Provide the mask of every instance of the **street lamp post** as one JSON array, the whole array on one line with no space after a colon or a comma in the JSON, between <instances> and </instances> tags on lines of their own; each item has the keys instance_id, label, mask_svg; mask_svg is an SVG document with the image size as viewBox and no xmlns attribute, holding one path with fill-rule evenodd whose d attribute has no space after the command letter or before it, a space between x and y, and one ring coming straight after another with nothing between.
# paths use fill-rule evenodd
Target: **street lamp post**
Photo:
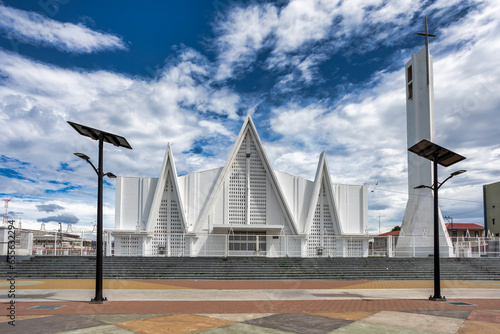
<instances>
[{"instance_id":1,"label":"street lamp post","mask_svg":"<svg viewBox=\"0 0 500 334\"><path fill-rule=\"evenodd\" d=\"M74 128L78 133L82 135L98 141L99 145L99 161L97 169L92 163L89 157L82 153L75 153L75 155L87 161L94 169L98 176L98 188L97 211L97 221L96 274L96 285L95 297L89 302L96 304L101 304L108 300L102 297L103 284L103 242L102 238L103 230L103 177L106 176L112 178L117 178L113 173L103 173L103 143L106 142L118 147L132 148L124 137L119 136L89 127L68 121L68 124Z\"/></svg>"},{"instance_id":2,"label":"street lamp post","mask_svg":"<svg viewBox=\"0 0 500 334\"><path fill-rule=\"evenodd\" d=\"M420 185L413 188L416 189L428 188L433 190L434 200L433 207L434 223L433 221L434 239L434 295L429 297L429 300L439 301L446 301L445 297L441 296L440 287L440 258L439 235L439 217L438 194L438 190L446 181L455 176L464 173L466 170L460 170L453 173L441 183L438 182L438 164L447 167L465 159L465 157L444 148L427 140L424 139L407 150L434 162L433 163L433 186Z\"/></svg>"}]
</instances>

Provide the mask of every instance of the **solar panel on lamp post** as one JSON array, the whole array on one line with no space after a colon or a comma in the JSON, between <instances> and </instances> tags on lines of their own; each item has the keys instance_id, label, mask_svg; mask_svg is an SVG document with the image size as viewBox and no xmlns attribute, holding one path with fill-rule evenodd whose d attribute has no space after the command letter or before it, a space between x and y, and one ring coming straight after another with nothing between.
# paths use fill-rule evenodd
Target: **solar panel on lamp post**
<instances>
[{"instance_id":1,"label":"solar panel on lamp post","mask_svg":"<svg viewBox=\"0 0 500 334\"><path fill-rule=\"evenodd\" d=\"M438 301L446 301L445 297L441 296L440 287L440 279L439 226L438 189L449 179L466 171L464 170L460 170L453 173L441 183L438 182L438 164L443 166L448 167L466 158L445 148L424 139L407 150L433 162L433 186L421 185L413 188L416 189L428 188L433 190L434 198L434 206L433 210L434 218L434 257L434 295L429 297L429 300Z\"/></svg>"},{"instance_id":2,"label":"solar panel on lamp post","mask_svg":"<svg viewBox=\"0 0 500 334\"><path fill-rule=\"evenodd\" d=\"M113 173L103 173L103 143L106 142L118 147L123 147L129 149L133 149L124 137L119 136L83 125L68 121L68 124L74 128L80 135L85 136L98 141L99 151L99 161L97 169L90 161L90 158L86 155L82 153L75 153L75 155L87 161L94 169L98 176L98 188L97 211L97 223L96 272L95 293L95 297L91 299L90 303L101 304L108 300L102 296L103 284L103 242L102 238L103 232L103 177L107 176L111 178L117 178Z\"/></svg>"}]
</instances>

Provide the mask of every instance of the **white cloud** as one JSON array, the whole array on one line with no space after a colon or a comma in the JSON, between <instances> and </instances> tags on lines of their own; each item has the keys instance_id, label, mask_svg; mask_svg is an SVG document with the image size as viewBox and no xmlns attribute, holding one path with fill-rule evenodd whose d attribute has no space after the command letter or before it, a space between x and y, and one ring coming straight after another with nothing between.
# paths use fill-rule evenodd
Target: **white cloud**
<instances>
[{"instance_id":1,"label":"white cloud","mask_svg":"<svg viewBox=\"0 0 500 334\"><path fill-rule=\"evenodd\" d=\"M244 8L236 8L228 13L229 17L225 18L217 23L215 30L219 36L216 42L218 46L221 60L215 79L222 80L231 77L235 69L240 64L247 64L255 60L255 52L265 46L266 40L273 30L277 22L277 9L271 5L267 4L262 6L255 5Z\"/></svg>"},{"instance_id":2,"label":"white cloud","mask_svg":"<svg viewBox=\"0 0 500 334\"><path fill-rule=\"evenodd\" d=\"M53 231L59 228L59 223L49 221L44 219L50 216L52 214L42 213L36 208L39 199L24 197L26 198L13 198L9 204L9 211L16 211L16 216L11 218L21 218L23 228L30 228L36 230L40 230L42 222L37 219L43 219L46 231ZM74 212L79 219L78 223L72 222L72 230L76 233L82 230L91 232L95 223L96 209L96 205L95 201L88 202L75 200L69 201L54 201L54 203L65 206L64 211L58 212L66 212L62 215L72 216ZM114 206L106 203L103 208L104 220L110 223L114 216ZM63 221L62 227L64 232L68 227L68 221ZM108 224L109 227L113 226ZM32 217L27 219L26 217Z\"/></svg>"},{"instance_id":3,"label":"white cloud","mask_svg":"<svg viewBox=\"0 0 500 334\"><path fill-rule=\"evenodd\" d=\"M302 175L311 178L315 167L311 158L326 150L333 182L361 184L367 183L370 188L369 203L375 209L370 212L370 222L377 222L380 212L383 228L385 223L395 225L400 224L406 204L407 185L406 162L406 116L403 63L409 58L409 50L403 50L396 60L400 64L396 72L382 71L373 75L373 79L337 101L327 100L299 105L289 104L275 109L269 122L273 131L281 135L280 139L272 143L270 155L283 171ZM431 47L434 54L435 118L437 143L449 148L467 157L458 167L440 170L443 179L456 169L468 169L467 173L450 181L442 190L441 208L444 214L453 215L456 221L482 223L482 185L494 182L500 177L500 172L494 167L499 157L500 146L495 136L496 125L500 123L500 115L496 112L500 107L500 98L497 93L500 83L500 68L494 65L500 48L500 21L495 16L498 5L486 4L451 26L441 29L440 34ZM307 161L309 165L301 171L294 166ZM456 45L462 45L467 42L466 47L454 49Z\"/></svg>"},{"instance_id":4,"label":"white cloud","mask_svg":"<svg viewBox=\"0 0 500 334\"><path fill-rule=\"evenodd\" d=\"M415 27L408 24L416 17L433 13L438 20L444 20L457 15L466 8L473 8L480 5L482 1L437 0L432 3L422 0L387 1L379 0L352 0L348 1L316 0L292 0L282 7L269 4L234 8L215 24L215 28L219 65L216 80L225 80L246 71L251 72L258 66L281 74L281 79L276 88L284 92L319 82L323 79L317 67L336 53L349 59L352 54L364 54L382 45L390 46L397 44L415 34ZM485 22L476 25L477 31L471 29L461 30L463 35L454 34L457 41L472 39L485 29ZM269 52L269 56L264 60L256 61L259 56ZM490 2L486 1L484 7L490 7ZM489 16L494 15L496 10L492 10Z\"/></svg>"},{"instance_id":5,"label":"white cloud","mask_svg":"<svg viewBox=\"0 0 500 334\"><path fill-rule=\"evenodd\" d=\"M200 128L197 115L211 113L235 119L239 118L236 113L239 97L227 88L216 89L211 87L207 73L207 68L198 64L196 59L188 58L166 69L157 80L145 81L103 71L91 72L63 69L53 66L34 62L22 57L0 51L0 72L3 76L2 85L0 92L1 101L0 105L5 112L2 117L3 124L9 124L5 134L6 144L12 145L17 139L23 142L17 154L18 158L25 160L34 159L39 153L42 167L51 163L43 160L46 148L33 149L40 145L59 146L67 144L61 142L59 136L66 136L74 140L78 137L65 122L70 120L98 128L105 128L118 134L126 135L135 150L151 146L164 150L168 141L172 144L175 150L184 151L189 150L195 140L206 135L212 135L213 131L225 136L229 133L223 126L211 127L209 134ZM61 155L56 161L64 160ZM90 141L85 147L92 147ZM38 139L45 135L43 142ZM130 162L136 167L138 162ZM134 150L131 155L139 154ZM162 138L161 143L155 138Z\"/></svg>"},{"instance_id":6,"label":"white cloud","mask_svg":"<svg viewBox=\"0 0 500 334\"><path fill-rule=\"evenodd\" d=\"M401 31L401 24L408 22L426 1L390 1L374 0L352 1L310 0L292 0L281 8L269 4L234 8L216 26L215 31L218 36L215 40L219 50L219 67L216 79L221 80L228 78L237 70L251 70L259 52L268 49L272 52L266 62L268 69L291 71L298 71L299 77L283 74L282 88L286 89L285 84L298 79L309 84L313 79L314 68L344 47L356 48L356 52L363 53L369 51L381 43L389 44L396 40L405 38L406 30Z\"/></svg>"},{"instance_id":7,"label":"white cloud","mask_svg":"<svg viewBox=\"0 0 500 334\"><path fill-rule=\"evenodd\" d=\"M105 170L123 176L150 176L157 177L167 144L171 143L176 158L177 170L181 173L211 167L218 167L227 153L217 147L212 150L216 154L211 158L202 158L182 153L191 149L197 140L216 138L235 137L223 122L210 120L210 114L238 121L239 117L236 113L239 97L225 86L218 89L211 87L209 74L210 70L198 54L187 56L192 50L187 49L177 64L168 65L157 79L147 81L104 71L88 72L76 69L65 69L33 61L15 54L0 51L0 125L5 128L0 146L2 154L16 159L9 167L20 172L23 179L2 177L2 192L40 198L50 201L57 192L65 191L65 198L73 198L77 195L90 200L95 196L95 173L88 165L74 156L73 152L85 152L96 163L96 142L79 135L65 122L69 120L124 136L132 146L133 151L105 146ZM109 206L113 207L114 196L112 187L105 197ZM67 168L61 171L61 163L67 164ZM81 216L68 210L69 206L63 205L70 213ZM113 221L107 221L107 226L111 226ZM28 161L28 167L21 166Z\"/></svg>"},{"instance_id":8,"label":"white cloud","mask_svg":"<svg viewBox=\"0 0 500 334\"><path fill-rule=\"evenodd\" d=\"M323 1L293 0L281 10L275 32L276 38L275 52L282 52L284 53L296 50L303 45L312 41L318 41L324 39L328 34L334 18L335 18L339 3L338 1Z\"/></svg>"},{"instance_id":9,"label":"white cloud","mask_svg":"<svg viewBox=\"0 0 500 334\"><path fill-rule=\"evenodd\" d=\"M205 120L201 120L199 123L200 126L206 128L209 132L215 136L220 134L221 135L225 136L232 139L236 139L236 137L233 133L217 122Z\"/></svg>"},{"instance_id":10,"label":"white cloud","mask_svg":"<svg viewBox=\"0 0 500 334\"><path fill-rule=\"evenodd\" d=\"M65 51L75 53L89 53L106 50L124 50L128 48L125 44L119 37L112 35L94 31L80 24L62 23L33 12L29 12L6 6L0 3L0 28L7 37L19 40L23 42L38 45L50 46Z\"/></svg>"}]
</instances>

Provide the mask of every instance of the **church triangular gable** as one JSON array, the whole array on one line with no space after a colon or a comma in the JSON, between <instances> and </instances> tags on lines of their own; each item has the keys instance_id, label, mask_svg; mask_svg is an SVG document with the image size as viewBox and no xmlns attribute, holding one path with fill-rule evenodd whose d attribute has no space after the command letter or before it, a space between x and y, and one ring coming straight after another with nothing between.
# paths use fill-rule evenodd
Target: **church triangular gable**
<instances>
[{"instance_id":1,"label":"church triangular gable","mask_svg":"<svg viewBox=\"0 0 500 334\"><path fill-rule=\"evenodd\" d=\"M227 161L220 175L213 192L194 230L199 233L205 226L216 225L276 225L283 224L290 233L298 234L295 222L291 214L271 165L264 150L254 124L250 116L247 116ZM213 210L217 204L219 209ZM223 216L218 212L224 212Z\"/></svg>"},{"instance_id":2,"label":"church triangular gable","mask_svg":"<svg viewBox=\"0 0 500 334\"><path fill-rule=\"evenodd\" d=\"M162 168L155 192L146 228L146 231L153 234L153 249L157 246L162 246L169 245L170 249L172 246L172 237L167 234L181 234L185 231L186 223L184 212L181 199L179 195L179 189L177 179L177 175L170 145L168 146L163 163Z\"/></svg>"},{"instance_id":3,"label":"church triangular gable","mask_svg":"<svg viewBox=\"0 0 500 334\"><path fill-rule=\"evenodd\" d=\"M334 197L333 189L326 158L325 152L321 152L314 183L314 187L303 233L314 235L339 235L343 234Z\"/></svg>"}]
</instances>

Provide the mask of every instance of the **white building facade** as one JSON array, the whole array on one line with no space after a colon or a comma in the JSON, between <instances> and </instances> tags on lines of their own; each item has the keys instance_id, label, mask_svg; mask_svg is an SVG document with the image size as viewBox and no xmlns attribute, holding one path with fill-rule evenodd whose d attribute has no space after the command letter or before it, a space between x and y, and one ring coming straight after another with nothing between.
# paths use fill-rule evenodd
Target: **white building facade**
<instances>
[{"instance_id":1,"label":"white building facade","mask_svg":"<svg viewBox=\"0 0 500 334\"><path fill-rule=\"evenodd\" d=\"M224 167L181 176L177 175L171 147L167 148L159 178L135 177L118 177L116 184L115 227L113 232L115 256L225 256L310 257L327 256L331 257L368 256L367 217L368 206L366 186L332 184L324 151L320 156L314 181L273 170L250 115L245 121Z\"/></svg>"}]
</instances>

